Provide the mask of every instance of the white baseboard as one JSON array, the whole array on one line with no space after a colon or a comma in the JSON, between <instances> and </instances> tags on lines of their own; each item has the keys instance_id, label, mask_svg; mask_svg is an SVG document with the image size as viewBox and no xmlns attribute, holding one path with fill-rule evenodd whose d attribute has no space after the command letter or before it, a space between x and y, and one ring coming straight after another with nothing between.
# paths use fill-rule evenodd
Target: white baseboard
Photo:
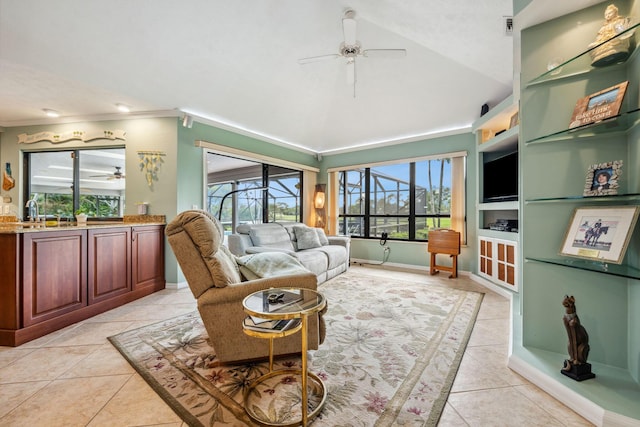
<instances>
[{"instance_id":1,"label":"white baseboard","mask_svg":"<svg viewBox=\"0 0 640 427\"><path fill-rule=\"evenodd\" d=\"M604 426L605 410L598 405L552 378L550 377L515 355L511 354L508 360L508 367L516 372L577 413L589 421L598 426ZM624 424L610 424L613 420L610 419L606 426L621 426ZM630 426L631 424L625 424Z\"/></svg>"},{"instance_id":2,"label":"white baseboard","mask_svg":"<svg viewBox=\"0 0 640 427\"><path fill-rule=\"evenodd\" d=\"M513 293L507 289L492 282L482 277L475 274L470 274L470 278L474 281L481 285L502 296L511 300L513 297Z\"/></svg>"},{"instance_id":3,"label":"white baseboard","mask_svg":"<svg viewBox=\"0 0 640 427\"><path fill-rule=\"evenodd\" d=\"M398 263L388 262L381 262L364 259L350 258L350 264L355 264L374 267L383 268L399 269L410 272L412 271L419 272L429 272L429 266L415 265Z\"/></svg>"},{"instance_id":4,"label":"white baseboard","mask_svg":"<svg viewBox=\"0 0 640 427\"><path fill-rule=\"evenodd\" d=\"M188 286L187 282L182 282L176 283L170 282L166 282L165 285L165 289L177 290L180 289L188 287Z\"/></svg>"}]
</instances>

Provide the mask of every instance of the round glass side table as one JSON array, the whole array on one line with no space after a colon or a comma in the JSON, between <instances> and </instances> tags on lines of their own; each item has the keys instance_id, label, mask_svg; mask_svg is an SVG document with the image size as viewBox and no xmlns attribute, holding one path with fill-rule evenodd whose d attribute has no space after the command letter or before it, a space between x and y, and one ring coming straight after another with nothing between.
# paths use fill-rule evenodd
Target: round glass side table
<instances>
[{"instance_id":1,"label":"round glass side table","mask_svg":"<svg viewBox=\"0 0 640 427\"><path fill-rule=\"evenodd\" d=\"M250 336L269 340L269 372L253 381L247 390L244 398L245 408L250 418L262 426L307 426L308 422L320 413L326 401L327 392L323 382L316 374L309 372L307 367L308 329L308 317L324 309L327 301L322 294L314 290L298 288L272 288L251 294L243 300L243 307L248 316L243 325L243 332ZM285 337L296 333L301 331L301 369L283 369L273 370L273 351L274 339ZM297 397L290 392L290 386L296 384L296 376L300 376L300 417L294 417L291 411L278 410L273 402L280 398L290 403L296 401ZM267 396L270 400L266 407L259 402ZM309 387L313 398L312 403L309 398ZM278 391L284 396L279 398ZM284 405L287 409L291 406Z\"/></svg>"}]
</instances>

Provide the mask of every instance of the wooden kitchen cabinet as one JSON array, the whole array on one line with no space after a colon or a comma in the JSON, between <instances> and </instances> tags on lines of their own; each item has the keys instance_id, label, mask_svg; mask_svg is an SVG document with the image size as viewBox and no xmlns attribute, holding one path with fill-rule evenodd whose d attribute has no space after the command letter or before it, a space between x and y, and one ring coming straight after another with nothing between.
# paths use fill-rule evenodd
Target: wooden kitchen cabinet
<instances>
[{"instance_id":1,"label":"wooden kitchen cabinet","mask_svg":"<svg viewBox=\"0 0 640 427\"><path fill-rule=\"evenodd\" d=\"M88 229L88 291L89 305L131 291L131 228L126 226L121 228L99 229Z\"/></svg>"},{"instance_id":2,"label":"wooden kitchen cabinet","mask_svg":"<svg viewBox=\"0 0 640 427\"><path fill-rule=\"evenodd\" d=\"M163 289L165 284L164 267L164 226L136 226L132 228L131 242L132 254L131 258L132 262L132 275L133 289L138 290L147 288L158 289Z\"/></svg>"},{"instance_id":3,"label":"wooden kitchen cabinet","mask_svg":"<svg viewBox=\"0 0 640 427\"><path fill-rule=\"evenodd\" d=\"M29 326L79 309L87 305L87 298L86 261L87 251L85 230L68 230L63 231L43 232L23 234L22 247L22 269L23 273L22 288L22 296L23 326Z\"/></svg>"},{"instance_id":4,"label":"wooden kitchen cabinet","mask_svg":"<svg viewBox=\"0 0 640 427\"><path fill-rule=\"evenodd\" d=\"M0 228L0 266L2 273L0 284L0 345L16 346L165 288L164 263L164 224L124 225L109 226L102 224L96 226L49 228L38 229L14 227Z\"/></svg>"}]
</instances>

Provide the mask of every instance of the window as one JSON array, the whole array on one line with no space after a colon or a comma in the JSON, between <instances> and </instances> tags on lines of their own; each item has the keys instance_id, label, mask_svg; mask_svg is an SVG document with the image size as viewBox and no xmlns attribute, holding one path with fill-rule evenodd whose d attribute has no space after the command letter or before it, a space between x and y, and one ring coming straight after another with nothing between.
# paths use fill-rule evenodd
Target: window
<instances>
[{"instance_id":1,"label":"window","mask_svg":"<svg viewBox=\"0 0 640 427\"><path fill-rule=\"evenodd\" d=\"M429 230L439 228L452 228L464 232L464 181L465 157L459 154L455 156L434 157L403 163L374 165L340 171L338 175L339 183L338 207L339 213L339 233L345 233L355 237L380 238L385 232L390 239L411 240L428 240ZM453 219L461 217L462 221Z\"/></svg>"},{"instance_id":2,"label":"window","mask_svg":"<svg viewBox=\"0 0 640 427\"><path fill-rule=\"evenodd\" d=\"M25 200L37 200L39 217L52 219L58 217L72 219L76 210L82 210L91 218L111 218L123 216L125 203L125 148L103 148L101 149L90 149L24 153L25 169ZM35 215L33 208L25 208L23 218L26 219Z\"/></svg>"},{"instance_id":3,"label":"window","mask_svg":"<svg viewBox=\"0 0 640 427\"><path fill-rule=\"evenodd\" d=\"M212 215L219 217L226 232L229 233L242 223L256 223L282 221L293 221L300 222L302 217L301 200L301 192L302 172L288 168L235 158L207 151L207 209Z\"/></svg>"}]
</instances>

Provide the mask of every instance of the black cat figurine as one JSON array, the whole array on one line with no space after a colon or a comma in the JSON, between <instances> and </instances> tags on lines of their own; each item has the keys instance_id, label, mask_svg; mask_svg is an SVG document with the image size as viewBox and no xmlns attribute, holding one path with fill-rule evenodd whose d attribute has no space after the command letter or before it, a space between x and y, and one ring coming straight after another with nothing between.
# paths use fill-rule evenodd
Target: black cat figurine
<instances>
[{"instance_id":1,"label":"black cat figurine","mask_svg":"<svg viewBox=\"0 0 640 427\"><path fill-rule=\"evenodd\" d=\"M561 372L566 375L579 381L586 379L595 377L595 374L591 373L591 366L587 361L590 348L589 343L589 337L587 331L582 325L576 311L574 296L565 295L562 304L565 307L566 311L563 317L563 321L568 335L568 347L569 359L565 360Z\"/></svg>"}]
</instances>

